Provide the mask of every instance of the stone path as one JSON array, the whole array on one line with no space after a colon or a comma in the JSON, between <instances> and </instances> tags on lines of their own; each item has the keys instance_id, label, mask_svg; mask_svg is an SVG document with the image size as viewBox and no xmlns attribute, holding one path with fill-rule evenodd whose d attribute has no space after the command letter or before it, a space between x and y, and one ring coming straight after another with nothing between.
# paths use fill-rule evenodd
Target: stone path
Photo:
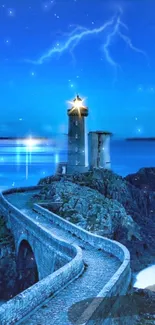
<instances>
[{"instance_id":1,"label":"stone path","mask_svg":"<svg viewBox=\"0 0 155 325\"><path fill-rule=\"evenodd\" d=\"M103 251L98 250L69 233L65 231L61 228L44 217L31 210L29 203L28 203L30 198L34 193L20 193L7 195L7 199L14 205L20 209L30 217L31 217L33 221L38 223L39 226L40 222L42 226L46 231L46 229L56 236L70 243L78 244L83 250L83 258L84 262L87 266L85 270L81 276L70 284L64 289L63 289L55 296L47 301L38 309L34 311L32 315L27 317L24 321L20 322L20 324L25 325L69 325L73 324L69 321L67 312L70 307L77 302L78 302L87 298L95 297L118 269L120 265L120 261L116 258L111 256L107 253Z\"/></svg>"}]
</instances>

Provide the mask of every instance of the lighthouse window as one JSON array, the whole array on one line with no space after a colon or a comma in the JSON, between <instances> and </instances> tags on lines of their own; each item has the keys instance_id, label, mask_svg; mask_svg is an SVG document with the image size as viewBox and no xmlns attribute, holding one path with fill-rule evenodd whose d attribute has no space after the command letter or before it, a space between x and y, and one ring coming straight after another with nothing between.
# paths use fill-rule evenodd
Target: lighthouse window
<instances>
[{"instance_id":1,"label":"lighthouse window","mask_svg":"<svg viewBox=\"0 0 155 325\"><path fill-rule=\"evenodd\" d=\"M75 123L76 127L78 125L78 121L76 119Z\"/></svg>"},{"instance_id":2,"label":"lighthouse window","mask_svg":"<svg viewBox=\"0 0 155 325\"><path fill-rule=\"evenodd\" d=\"M78 139L78 134L77 135L76 133L75 138Z\"/></svg>"}]
</instances>

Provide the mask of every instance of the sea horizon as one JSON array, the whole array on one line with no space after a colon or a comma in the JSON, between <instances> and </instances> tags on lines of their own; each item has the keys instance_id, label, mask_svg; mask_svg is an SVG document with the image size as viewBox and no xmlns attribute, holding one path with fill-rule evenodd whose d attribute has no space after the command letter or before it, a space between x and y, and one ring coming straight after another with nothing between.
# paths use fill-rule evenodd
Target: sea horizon
<instances>
[{"instance_id":1,"label":"sea horizon","mask_svg":"<svg viewBox=\"0 0 155 325\"><path fill-rule=\"evenodd\" d=\"M57 145L53 144L50 142L46 141L46 143L34 143L26 147L17 143L4 145L4 143L0 142L0 190L13 187L28 186L36 185L41 178L52 175L55 173L58 162L67 162L67 147L65 141L61 139ZM117 138L111 140L111 145L110 149L111 155L111 167L112 171L123 177L129 174L137 172L140 168L147 167L155 167L155 141L127 141L124 139L115 139Z\"/></svg>"}]
</instances>

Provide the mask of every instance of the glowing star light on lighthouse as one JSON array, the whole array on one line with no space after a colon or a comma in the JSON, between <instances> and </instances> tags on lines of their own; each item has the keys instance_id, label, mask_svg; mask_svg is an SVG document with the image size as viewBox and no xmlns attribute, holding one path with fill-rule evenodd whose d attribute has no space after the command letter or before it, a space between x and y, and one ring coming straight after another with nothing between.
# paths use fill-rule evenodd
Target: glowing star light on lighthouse
<instances>
[{"instance_id":1,"label":"glowing star light on lighthouse","mask_svg":"<svg viewBox=\"0 0 155 325\"><path fill-rule=\"evenodd\" d=\"M77 96L73 101L69 101L70 104L73 105L73 106L70 111L71 114L73 111L77 111L80 117L81 115L81 109L85 109L86 108L83 104L83 103L85 99L81 99L78 94Z\"/></svg>"}]
</instances>

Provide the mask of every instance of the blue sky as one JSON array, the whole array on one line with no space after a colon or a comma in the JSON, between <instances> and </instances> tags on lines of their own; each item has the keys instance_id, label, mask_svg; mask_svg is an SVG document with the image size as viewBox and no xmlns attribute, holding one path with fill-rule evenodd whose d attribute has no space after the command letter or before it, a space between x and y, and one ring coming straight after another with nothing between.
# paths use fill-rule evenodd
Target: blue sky
<instances>
[{"instance_id":1,"label":"blue sky","mask_svg":"<svg viewBox=\"0 0 155 325\"><path fill-rule=\"evenodd\" d=\"M4 0L0 7L0 20L1 24L0 33L0 96L1 100L0 107L0 136L26 136L30 134L38 136L45 136L52 137L52 135L67 132L67 109L71 106L66 102L73 99L78 92L81 97L86 98L85 103L89 109L89 116L87 120L88 130L107 130L114 133L117 137L138 136L155 136L154 126L155 114L155 50L154 42L155 36L155 1L151 0L114 1L104 0L66 0L62 1L56 0L51 1L27 0Z\"/></svg>"}]
</instances>

